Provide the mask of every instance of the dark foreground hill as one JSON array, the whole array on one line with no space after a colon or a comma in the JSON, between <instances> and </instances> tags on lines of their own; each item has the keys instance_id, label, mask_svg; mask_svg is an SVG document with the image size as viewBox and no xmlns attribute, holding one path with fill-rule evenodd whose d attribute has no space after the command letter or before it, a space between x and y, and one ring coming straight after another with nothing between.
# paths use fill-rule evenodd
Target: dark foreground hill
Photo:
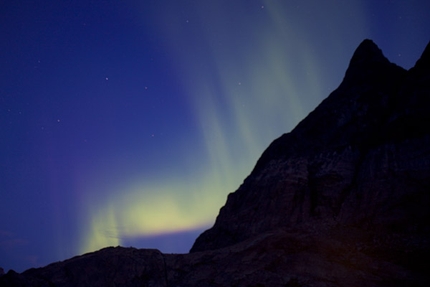
<instances>
[{"instance_id":1,"label":"dark foreground hill","mask_svg":"<svg viewBox=\"0 0 430 287\"><path fill-rule=\"evenodd\" d=\"M230 194L213 227L199 236L189 254L164 254L156 250L112 247L18 274L12 271L0 277L0 286L290 286L430 286L430 242L430 44L414 67L407 71L389 62L371 40L364 40L355 51L341 85L292 131L275 140L262 155L254 169L237 191Z\"/></svg>"}]
</instances>

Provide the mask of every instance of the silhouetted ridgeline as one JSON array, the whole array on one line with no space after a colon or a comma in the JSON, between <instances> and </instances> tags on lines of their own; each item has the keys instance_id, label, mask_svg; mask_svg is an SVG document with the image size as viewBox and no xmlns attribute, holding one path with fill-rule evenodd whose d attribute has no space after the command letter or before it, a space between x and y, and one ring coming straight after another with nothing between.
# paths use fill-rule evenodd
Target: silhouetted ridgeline
<instances>
[{"instance_id":1,"label":"silhouetted ridgeline","mask_svg":"<svg viewBox=\"0 0 430 287\"><path fill-rule=\"evenodd\" d=\"M254 169L237 191L229 195L213 226L198 237L189 254L164 254L156 250L112 247L18 274L12 271L0 277L0 286L430 286L430 275L426 267L430 262L430 224L430 48L429 44L415 66L408 71L389 62L378 47L370 40L364 40L355 51L343 80L339 87L290 132L273 141L258 161Z\"/></svg>"}]
</instances>

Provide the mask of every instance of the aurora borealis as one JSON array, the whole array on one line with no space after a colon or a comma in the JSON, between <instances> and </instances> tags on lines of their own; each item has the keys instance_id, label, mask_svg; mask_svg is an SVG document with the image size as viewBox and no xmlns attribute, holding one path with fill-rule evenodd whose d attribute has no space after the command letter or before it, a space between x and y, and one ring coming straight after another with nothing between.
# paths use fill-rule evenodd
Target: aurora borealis
<instances>
[{"instance_id":1,"label":"aurora borealis","mask_svg":"<svg viewBox=\"0 0 430 287\"><path fill-rule=\"evenodd\" d=\"M198 233L212 225L228 194L236 189L251 171L258 158L272 140L289 131L340 84L353 52L363 38L373 39L389 60L405 68L412 67L430 39L430 3L423 1L306 1L92 1L49 1L39 4L32 1L16 1L0 4L0 120L0 267L21 271L108 246L131 245L140 248L158 248L164 252L187 252Z\"/></svg>"}]
</instances>

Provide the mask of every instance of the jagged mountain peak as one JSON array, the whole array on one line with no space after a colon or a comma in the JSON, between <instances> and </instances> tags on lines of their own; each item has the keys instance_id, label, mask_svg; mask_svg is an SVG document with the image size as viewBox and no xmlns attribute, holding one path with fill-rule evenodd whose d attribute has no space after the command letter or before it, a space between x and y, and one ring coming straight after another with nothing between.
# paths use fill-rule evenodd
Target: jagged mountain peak
<instances>
[{"instance_id":1,"label":"jagged mountain peak","mask_svg":"<svg viewBox=\"0 0 430 287\"><path fill-rule=\"evenodd\" d=\"M377 62L388 63L389 61L383 54L382 50L371 40L369 39L364 39L360 44L355 51L350 61L350 66L360 65L368 63Z\"/></svg>"},{"instance_id":2,"label":"jagged mountain peak","mask_svg":"<svg viewBox=\"0 0 430 287\"><path fill-rule=\"evenodd\" d=\"M375 134L382 123L387 120L387 116L395 104L396 98L395 92L398 88L396 83L400 83L407 73L406 70L388 61L375 43L371 40L365 39L355 51L346 72L343 80L337 89L333 92L289 133L284 134L273 142L265 151L258 161L252 173L258 172L269 162L274 158L288 157L293 154L297 156L304 153L309 154L310 152L319 153L323 151L361 143L365 142Z\"/></svg>"},{"instance_id":3,"label":"jagged mountain peak","mask_svg":"<svg viewBox=\"0 0 430 287\"><path fill-rule=\"evenodd\" d=\"M394 70L405 70L390 62L384 55L381 49L370 39L363 40L353 54L343 80L341 84L348 85L356 85L362 83L366 83L370 84L379 82L391 77L391 74L385 75L388 70L387 67L392 66Z\"/></svg>"}]
</instances>

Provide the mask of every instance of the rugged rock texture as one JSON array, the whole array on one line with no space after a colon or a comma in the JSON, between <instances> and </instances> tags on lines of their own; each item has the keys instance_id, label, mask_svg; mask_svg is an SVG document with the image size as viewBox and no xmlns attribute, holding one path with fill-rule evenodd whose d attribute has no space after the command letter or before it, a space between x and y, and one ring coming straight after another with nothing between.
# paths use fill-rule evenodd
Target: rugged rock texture
<instances>
[{"instance_id":1,"label":"rugged rock texture","mask_svg":"<svg viewBox=\"0 0 430 287\"><path fill-rule=\"evenodd\" d=\"M395 231L406 233L428 231L429 208L430 172L430 85L428 69L425 64L429 51L428 47L416 68L408 72L388 61L376 45L371 40L365 40L354 53L342 84L290 133L285 134L273 142L263 154L251 174L237 191L229 195L226 205L222 208L214 226L198 238L191 251L211 250L237 243L254 235L277 228L324 229L334 226L350 226L389 232Z\"/></svg>"},{"instance_id":2,"label":"rugged rock texture","mask_svg":"<svg viewBox=\"0 0 430 287\"><path fill-rule=\"evenodd\" d=\"M262 155L251 174L237 191L229 195L225 206L221 209L214 226L199 236L189 254L163 254L156 250L139 250L132 248L108 248L36 269L31 269L19 274L11 271L0 277L0 286L290 286L430 286L430 275L427 270L430 258L430 44L414 67L407 71L389 62L372 41L366 40L356 49L342 84L290 133L283 135L272 143Z\"/></svg>"}]
</instances>

